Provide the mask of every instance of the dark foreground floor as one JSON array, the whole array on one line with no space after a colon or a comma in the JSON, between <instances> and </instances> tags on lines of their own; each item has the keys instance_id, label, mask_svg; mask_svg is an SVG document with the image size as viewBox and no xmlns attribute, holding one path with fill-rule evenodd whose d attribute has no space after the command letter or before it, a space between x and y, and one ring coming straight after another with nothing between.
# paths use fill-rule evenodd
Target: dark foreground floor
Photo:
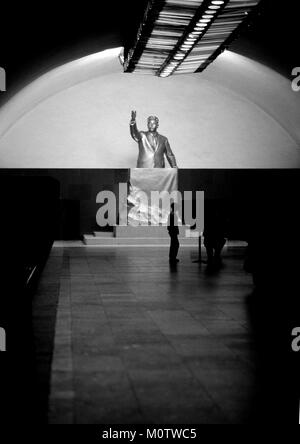
<instances>
[{"instance_id":1,"label":"dark foreground floor","mask_svg":"<svg viewBox=\"0 0 300 444\"><path fill-rule=\"evenodd\" d=\"M53 248L34 298L34 321L33 325L37 362L38 399L40 420L52 423L83 423L172 424L239 423L256 421L263 406L263 383L260 378L261 364L249 306L249 298L253 288L251 276L243 271L243 248L225 249L223 268L215 273L207 273L205 265L200 266L193 262L196 251L189 248L181 248L179 263L176 270L169 268L166 248L60 248Z\"/></svg>"}]
</instances>

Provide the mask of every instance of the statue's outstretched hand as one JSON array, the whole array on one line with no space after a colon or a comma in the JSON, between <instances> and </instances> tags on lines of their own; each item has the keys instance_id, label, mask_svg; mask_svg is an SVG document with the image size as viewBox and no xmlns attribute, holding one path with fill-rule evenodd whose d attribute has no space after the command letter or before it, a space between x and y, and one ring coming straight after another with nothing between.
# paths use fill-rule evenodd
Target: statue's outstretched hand
<instances>
[{"instance_id":1,"label":"statue's outstretched hand","mask_svg":"<svg viewBox=\"0 0 300 444\"><path fill-rule=\"evenodd\" d=\"M136 113L137 115L136 111L132 111L131 114L131 122L135 122L136 120Z\"/></svg>"}]
</instances>

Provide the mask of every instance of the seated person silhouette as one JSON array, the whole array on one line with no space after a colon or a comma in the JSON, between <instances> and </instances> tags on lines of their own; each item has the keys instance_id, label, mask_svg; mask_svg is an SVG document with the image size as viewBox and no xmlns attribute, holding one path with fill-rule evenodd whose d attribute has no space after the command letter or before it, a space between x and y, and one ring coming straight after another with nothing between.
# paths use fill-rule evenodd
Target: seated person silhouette
<instances>
[{"instance_id":1,"label":"seated person silhouette","mask_svg":"<svg viewBox=\"0 0 300 444\"><path fill-rule=\"evenodd\" d=\"M208 266L212 266L217 267L221 266L221 253L224 246L226 242L225 236L226 230L226 221L223 212L218 204L212 202L205 208L205 225L203 234L204 238L204 245L206 249L207 257L207 262Z\"/></svg>"}]
</instances>

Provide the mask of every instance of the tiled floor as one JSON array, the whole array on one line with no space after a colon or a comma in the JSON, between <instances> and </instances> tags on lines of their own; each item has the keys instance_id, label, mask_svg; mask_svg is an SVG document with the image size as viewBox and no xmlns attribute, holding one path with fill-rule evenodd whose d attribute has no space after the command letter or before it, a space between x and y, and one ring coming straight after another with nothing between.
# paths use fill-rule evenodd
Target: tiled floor
<instances>
[{"instance_id":1,"label":"tiled floor","mask_svg":"<svg viewBox=\"0 0 300 444\"><path fill-rule=\"evenodd\" d=\"M49 422L54 423L151 423L237 423L249 421L256 388L256 354L247 309L247 298L252 290L252 278L243 271L243 248L227 249L224 254L224 267L217 273L207 273L205 267L193 262L197 253L195 249L185 248L180 251L180 262L175 270L169 268L167 248L87 248L58 247L53 249L41 279L34 302L35 318L40 320L45 292L58 292L49 404ZM43 326L36 330L37 349L43 347L41 339L54 310L44 309Z\"/></svg>"}]
</instances>

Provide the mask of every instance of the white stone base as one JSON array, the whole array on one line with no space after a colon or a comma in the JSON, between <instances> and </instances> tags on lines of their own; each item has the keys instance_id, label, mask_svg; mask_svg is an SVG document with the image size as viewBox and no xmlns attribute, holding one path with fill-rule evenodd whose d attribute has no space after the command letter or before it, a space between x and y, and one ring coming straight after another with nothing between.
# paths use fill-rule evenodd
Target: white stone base
<instances>
[{"instance_id":1,"label":"white stone base","mask_svg":"<svg viewBox=\"0 0 300 444\"><path fill-rule=\"evenodd\" d=\"M87 245L95 245L110 246L117 245L140 246L144 245L149 246L168 246L170 243L170 239L166 226L139 226L137 227L116 225L113 232L96 232L92 235L84 235L84 243ZM198 237L193 231L189 229L189 226L179 226L179 241L182 246L198 246Z\"/></svg>"},{"instance_id":2,"label":"white stone base","mask_svg":"<svg viewBox=\"0 0 300 444\"><path fill-rule=\"evenodd\" d=\"M117 238L156 238L161 239L165 238L169 239L169 235L168 233L167 226L136 226L138 227L131 226L127 226L116 225L114 228L114 236ZM183 238L192 237L192 232L188 226L179 226L179 238Z\"/></svg>"}]
</instances>

